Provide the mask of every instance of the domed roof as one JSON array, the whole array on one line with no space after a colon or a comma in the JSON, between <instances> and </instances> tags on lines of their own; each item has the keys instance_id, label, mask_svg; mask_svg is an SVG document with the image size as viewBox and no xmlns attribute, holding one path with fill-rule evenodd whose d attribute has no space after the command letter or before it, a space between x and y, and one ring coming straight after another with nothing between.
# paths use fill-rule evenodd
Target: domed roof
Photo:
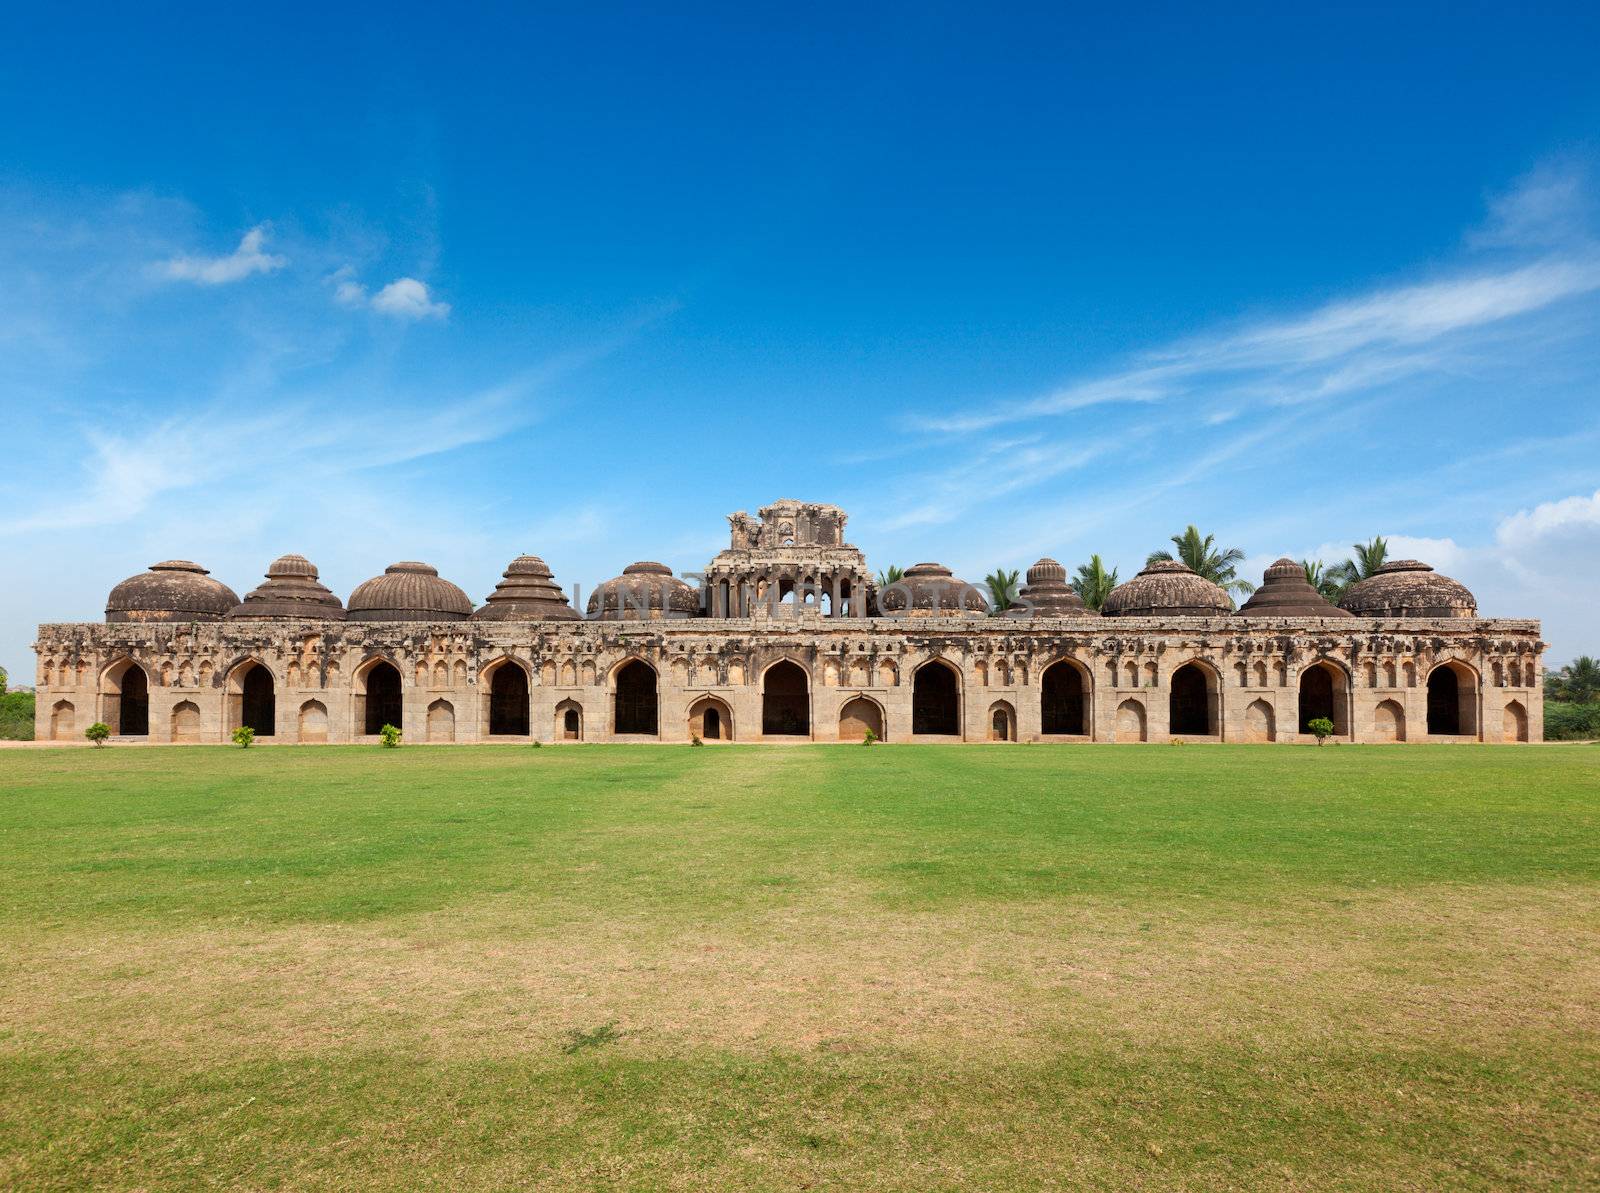
<instances>
[{"instance_id":1,"label":"domed roof","mask_svg":"<svg viewBox=\"0 0 1600 1193\"><path fill-rule=\"evenodd\" d=\"M1465 586L1455 580L1435 572L1431 566L1416 560L1398 560L1383 564L1371 576L1352 585L1345 593L1340 606L1358 617L1464 618L1477 616L1476 599Z\"/></svg>"},{"instance_id":2,"label":"domed roof","mask_svg":"<svg viewBox=\"0 0 1600 1193\"><path fill-rule=\"evenodd\" d=\"M1018 594L1020 600L1027 603L1007 611L1009 616L1024 617L1092 615L1081 598L1066 580L1066 568L1054 559L1042 558L1027 570L1027 581Z\"/></svg>"},{"instance_id":3,"label":"domed roof","mask_svg":"<svg viewBox=\"0 0 1600 1193\"><path fill-rule=\"evenodd\" d=\"M317 567L300 554L286 554L273 561L268 567L264 583L248 593L242 602L228 612L228 619L262 619L293 618L323 620L345 620L346 612L336 595L321 583Z\"/></svg>"},{"instance_id":4,"label":"domed roof","mask_svg":"<svg viewBox=\"0 0 1600 1193\"><path fill-rule=\"evenodd\" d=\"M404 561L387 566L383 575L364 582L352 592L347 602L348 619L359 621L442 621L465 620L473 611L472 601L460 587L439 577L437 570L424 562Z\"/></svg>"},{"instance_id":5,"label":"domed roof","mask_svg":"<svg viewBox=\"0 0 1600 1193\"><path fill-rule=\"evenodd\" d=\"M958 616L963 614L988 613L988 604L982 593L966 582L955 577L949 568L935 562L922 562L906 570L902 579L877 594L879 612L893 614Z\"/></svg>"},{"instance_id":6,"label":"domed roof","mask_svg":"<svg viewBox=\"0 0 1600 1193\"><path fill-rule=\"evenodd\" d=\"M1349 613L1327 601L1308 580L1303 565L1285 557L1278 560L1265 570L1263 582L1238 611L1239 616L1270 617L1349 617Z\"/></svg>"},{"instance_id":7,"label":"domed roof","mask_svg":"<svg viewBox=\"0 0 1600 1193\"><path fill-rule=\"evenodd\" d=\"M579 616L555 582L550 568L537 556L521 555L511 562L485 604L472 615L474 620L577 620Z\"/></svg>"},{"instance_id":8,"label":"domed roof","mask_svg":"<svg viewBox=\"0 0 1600 1193\"><path fill-rule=\"evenodd\" d=\"M1106 616L1213 616L1232 613L1232 602L1220 587L1198 575L1181 561L1166 560L1150 563L1130 580L1114 588L1104 601L1101 613Z\"/></svg>"},{"instance_id":9,"label":"domed roof","mask_svg":"<svg viewBox=\"0 0 1600 1193\"><path fill-rule=\"evenodd\" d=\"M232 589L219 581L209 578L208 570L188 560L168 560L151 565L148 571L129 578L116 585L109 594L105 612L107 622L186 622L219 620L240 601Z\"/></svg>"},{"instance_id":10,"label":"domed roof","mask_svg":"<svg viewBox=\"0 0 1600 1193\"><path fill-rule=\"evenodd\" d=\"M597 586L587 604L587 617L608 620L673 619L695 617L700 613L700 598L696 589L676 578L665 564L652 561L640 561L626 567L621 576L606 581Z\"/></svg>"}]
</instances>

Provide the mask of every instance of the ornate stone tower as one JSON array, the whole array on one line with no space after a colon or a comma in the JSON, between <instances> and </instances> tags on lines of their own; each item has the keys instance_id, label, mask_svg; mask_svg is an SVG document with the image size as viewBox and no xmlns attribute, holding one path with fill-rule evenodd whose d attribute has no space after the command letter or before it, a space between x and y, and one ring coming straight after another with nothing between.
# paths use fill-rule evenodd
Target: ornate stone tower
<instances>
[{"instance_id":1,"label":"ornate stone tower","mask_svg":"<svg viewBox=\"0 0 1600 1193\"><path fill-rule=\"evenodd\" d=\"M783 499L761 508L757 519L742 510L729 516L732 545L713 559L706 569L707 615L714 617L786 616L810 611L825 616L866 616L870 575L862 552L843 541L847 514L836 506Z\"/></svg>"}]
</instances>

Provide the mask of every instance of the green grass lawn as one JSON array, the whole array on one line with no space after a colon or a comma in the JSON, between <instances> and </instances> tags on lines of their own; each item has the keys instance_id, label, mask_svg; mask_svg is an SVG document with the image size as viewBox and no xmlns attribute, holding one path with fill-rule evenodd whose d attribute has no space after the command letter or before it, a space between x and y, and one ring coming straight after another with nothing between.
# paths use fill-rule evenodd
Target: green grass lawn
<instances>
[{"instance_id":1,"label":"green grass lawn","mask_svg":"<svg viewBox=\"0 0 1600 1193\"><path fill-rule=\"evenodd\" d=\"M1381 747L415 747L6 750L0 760L0 1187L866 1189L1595 1187L1600 1168L1600 747Z\"/></svg>"}]
</instances>

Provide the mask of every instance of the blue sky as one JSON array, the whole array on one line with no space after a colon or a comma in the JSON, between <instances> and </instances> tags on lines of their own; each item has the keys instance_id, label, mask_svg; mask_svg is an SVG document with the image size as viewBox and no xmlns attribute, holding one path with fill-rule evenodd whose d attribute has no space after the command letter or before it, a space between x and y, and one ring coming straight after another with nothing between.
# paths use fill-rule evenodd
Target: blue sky
<instances>
[{"instance_id":1,"label":"blue sky","mask_svg":"<svg viewBox=\"0 0 1600 1193\"><path fill-rule=\"evenodd\" d=\"M4 417L0 664L27 677L36 622L99 618L108 587L159 558L196 558L243 594L278 553L303 551L341 595L397 558L425 558L481 599L514 554L534 551L584 589L642 557L693 570L726 542L725 514L784 495L840 503L874 568L936 558L972 579L1049 554L1072 566L1098 551L1127 574L1189 521L1248 551L1254 573L1280 554L1342 558L1352 541L1381 533L1473 587L1486 614L1543 616L1553 661L1600 649L1592 595L1600 583L1599 17L1593 6L1195 9L896 7L483 6L441 22L439 8L51 8L9 14L0 74L0 412Z\"/></svg>"}]
</instances>

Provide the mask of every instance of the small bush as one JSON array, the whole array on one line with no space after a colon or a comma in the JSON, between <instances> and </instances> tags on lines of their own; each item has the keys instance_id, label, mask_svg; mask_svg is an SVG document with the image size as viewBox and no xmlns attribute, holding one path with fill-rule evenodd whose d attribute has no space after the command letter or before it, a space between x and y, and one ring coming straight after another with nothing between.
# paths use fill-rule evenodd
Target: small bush
<instances>
[{"instance_id":1,"label":"small bush","mask_svg":"<svg viewBox=\"0 0 1600 1193\"><path fill-rule=\"evenodd\" d=\"M869 746L879 740L877 734L870 728L866 728L862 744Z\"/></svg>"},{"instance_id":2,"label":"small bush","mask_svg":"<svg viewBox=\"0 0 1600 1193\"><path fill-rule=\"evenodd\" d=\"M232 732L232 741L242 748L249 748L255 741L255 730L249 726L240 726Z\"/></svg>"},{"instance_id":3,"label":"small bush","mask_svg":"<svg viewBox=\"0 0 1600 1193\"><path fill-rule=\"evenodd\" d=\"M1334 733L1334 725L1330 719L1322 717L1310 720L1307 724L1308 729L1316 738L1319 746L1323 744L1326 739Z\"/></svg>"},{"instance_id":4,"label":"small bush","mask_svg":"<svg viewBox=\"0 0 1600 1193\"><path fill-rule=\"evenodd\" d=\"M97 747L104 746L111 735L110 727L103 722L95 722L86 728L83 735Z\"/></svg>"},{"instance_id":5,"label":"small bush","mask_svg":"<svg viewBox=\"0 0 1600 1193\"><path fill-rule=\"evenodd\" d=\"M698 747L705 745L697 733L691 732L691 746Z\"/></svg>"},{"instance_id":6,"label":"small bush","mask_svg":"<svg viewBox=\"0 0 1600 1193\"><path fill-rule=\"evenodd\" d=\"M1551 741L1600 739L1600 702L1578 703L1547 700L1544 707L1544 737Z\"/></svg>"},{"instance_id":7,"label":"small bush","mask_svg":"<svg viewBox=\"0 0 1600 1193\"><path fill-rule=\"evenodd\" d=\"M543 743L537 740L533 740L530 744L532 748L541 748Z\"/></svg>"},{"instance_id":8,"label":"small bush","mask_svg":"<svg viewBox=\"0 0 1600 1193\"><path fill-rule=\"evenodd\" d=\"M390 724L386 724L381 727L379 735L381 740L381 744L386 748L399 748L403 732L400 728Z\"/></svg>"}]
</instances>

